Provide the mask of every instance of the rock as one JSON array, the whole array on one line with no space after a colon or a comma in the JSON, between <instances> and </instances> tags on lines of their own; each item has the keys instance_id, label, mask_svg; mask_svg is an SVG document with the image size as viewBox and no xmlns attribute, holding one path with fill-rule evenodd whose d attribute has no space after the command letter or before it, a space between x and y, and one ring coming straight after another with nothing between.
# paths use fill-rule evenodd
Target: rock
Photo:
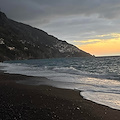
<instances>
[{"instance_id":1,"label":"rock","mask_svg":"<svg viewBox=\"0 0 120 120\"><path fill-rule=\"evenodd\" d=\"M45 32L41 30L30 26L25 24L14 21L8 18L7 17L4 13L0 12L0 60L2 61L7 60L11 60L28 59L32 59L51 58L70 57L92 57L90 54L83 51L79 49L75 46L70 44L65 41L60 40L53 36L48 34Z\"/></svg>"}]
</instances>

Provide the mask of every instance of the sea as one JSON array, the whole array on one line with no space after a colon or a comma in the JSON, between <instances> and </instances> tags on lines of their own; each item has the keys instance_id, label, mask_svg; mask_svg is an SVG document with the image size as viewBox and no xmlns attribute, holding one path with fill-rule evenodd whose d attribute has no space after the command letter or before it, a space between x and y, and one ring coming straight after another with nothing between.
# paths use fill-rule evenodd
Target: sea
<instances>
[{"instance_id":1,"label":"sea","mask_svg":"<svg viewBox=\"0 0 120 120\"><path fill-rule=\"evenodd\" d=\"M18 83L32 85L47 85L59 88L77 90L81 91L80 94L81 95L86 99L94 102L100 104L107 106L114 109L120 110L120 57L82 57L80 58L66 58L46 59L41 59L27 60L7 61L0 63L0 69L5 71L5 73L18 74L26 75L30 76L34 76L38 79L33 79L21 81L17 81ZM42 80L38 78L43 77L49 78L46 80Z\"/></svg>"}]
</instances>

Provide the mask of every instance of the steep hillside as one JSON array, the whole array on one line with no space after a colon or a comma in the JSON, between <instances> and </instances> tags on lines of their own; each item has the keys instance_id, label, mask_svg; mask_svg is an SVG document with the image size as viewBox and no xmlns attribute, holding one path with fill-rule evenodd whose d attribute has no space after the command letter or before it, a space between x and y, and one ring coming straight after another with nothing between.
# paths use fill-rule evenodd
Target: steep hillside
<instances>
[{"instance_id":1,"label":"steep hillside","mask_svg":"<svg viewBox=\"0 0 120 120\"><path fill-rule=\"evenodd\" d=\"M34 59L49 58L68 57L90 57L91 55L85 52L70 44L65 41L58 40L58 39L53 36L49 35L45 32L39 29L31 27L31 26L21 23L14 21L6 17L6 16L4 13L0 12L0 61L6 60L10 60L27 59Z\"/></svg>"}]
</instances>

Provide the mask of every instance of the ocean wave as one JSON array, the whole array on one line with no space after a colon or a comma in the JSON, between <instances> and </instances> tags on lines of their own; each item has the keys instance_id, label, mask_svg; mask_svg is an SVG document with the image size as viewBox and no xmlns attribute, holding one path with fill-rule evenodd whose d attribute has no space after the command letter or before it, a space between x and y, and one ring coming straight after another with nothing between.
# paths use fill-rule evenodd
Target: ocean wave
<instances>
[{"instance_id":1,"label":"ocean wave","mask_svg":"<svg viewBox=\"0 0 120 120\"><path fill-rule=\"evenodd\" d=\"M69 59L65 58L67 59L60 59L40 60L35 60L15 61L3 63L0 63L0 69L4 70L7 73L21 74L25 75L43 77L47 77L49 81L39 81L39 79L29 82L31 81L24 81L25 84L29 84L40 85L42 84L49 85L61 88L72 89L76 89L82 91L81 94L83 97L87 99L110 107L115 108L120 110L120 61L119 63L120 57L119 59L115 58L95 58L87 59L73 58Z\"/></svg>"}]
</instances>

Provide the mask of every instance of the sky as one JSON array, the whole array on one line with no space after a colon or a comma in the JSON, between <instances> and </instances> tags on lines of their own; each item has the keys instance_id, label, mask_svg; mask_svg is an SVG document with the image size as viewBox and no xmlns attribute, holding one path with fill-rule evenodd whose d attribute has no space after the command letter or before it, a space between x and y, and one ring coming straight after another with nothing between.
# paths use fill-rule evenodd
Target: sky
<instances>
[{"instance_id":1,"label":"sky","mask_svg":"<svg viewBox=\"0 0 120 120\"><path fill-rule=\"evenodd\" d=\"M120 0L0 0L0 10L6 14L9 18L17 21L25 23L43 30L52 35L58 38L58 39L67 41L69 43L73 44L83 50L96 56L107 56L120 55Z\"/></svg>"}]
</instances>

